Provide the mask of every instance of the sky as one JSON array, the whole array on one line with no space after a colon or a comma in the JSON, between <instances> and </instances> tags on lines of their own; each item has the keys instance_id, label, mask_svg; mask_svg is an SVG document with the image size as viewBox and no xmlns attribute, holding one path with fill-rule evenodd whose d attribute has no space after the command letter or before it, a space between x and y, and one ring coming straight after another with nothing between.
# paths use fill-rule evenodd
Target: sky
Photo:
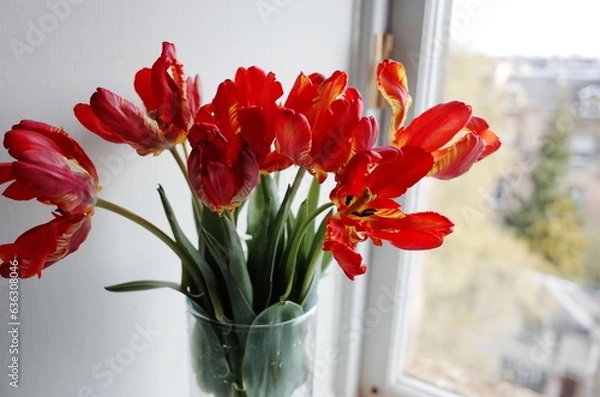
<instances>
[{"instance_id":1,"label":"sky","mask_svg":"<svg viewBox=\"0 0 600 397\"><path fill-rule=\"evenodd\" d=\"M451 22L452 41L491 55L576 56L600 58L600 1L593 0L453 0L453 12Z\"/></svg>"}]
</instances>

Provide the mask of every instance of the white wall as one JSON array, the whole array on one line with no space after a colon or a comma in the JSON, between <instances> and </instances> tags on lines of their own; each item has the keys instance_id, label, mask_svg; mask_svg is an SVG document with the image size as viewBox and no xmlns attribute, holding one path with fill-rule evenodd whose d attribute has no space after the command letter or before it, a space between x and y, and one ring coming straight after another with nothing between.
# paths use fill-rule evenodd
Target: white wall
<instances>
[{"instance_id":1,"label":"white wall","mask_svg":"<svg viewBox=\"0 0 600 397\"><path fill-rule=\"evenodd\" d=\"M336 69L347 69L350 50L351 0L191 0L169 1L17 0L0 2L0 130L5 131L22 119L31 118L62 127L75 136L96 162L104 182L101 196L132 209L164 226L155 186L161 183L178 208L188 208L185 189L173 161L166 154L155 158L140 158L85 131L72 116L72 105L87 101L97 86L104 86L141 105L132 88L133 75L139 68L153 64L164 40L174 42L189 74L200 73L207 101L211 97L218 82L232 76L237 67L255 65L274 71L288 89L298 71L330 73ZM8 387L8 292L6 279L0 283L0 396L54 397L183 396L187 393L187 352L185 348L185 308L181 297L170 291L152 291L118 295L104 291L103 286L141 278L178 279L180 270L176 258L145 231L99 208L93 220L92 234L79 251L46 271L41 279L22 280L20 284L20 389ZM0 197L0 243L11 242L26 229L49 220L52 208L35 202L19 203ZM331 277L321 296L323 307L319 328L322 346L334 332L328 325L335 281ZM141 329L150 329L149 344L131 358L127 353L140 344ZM110 370L107 361L118 356L115 369ZM0 161L11 161L5 150L0 151Z\"/></svg>"}]
</instances>

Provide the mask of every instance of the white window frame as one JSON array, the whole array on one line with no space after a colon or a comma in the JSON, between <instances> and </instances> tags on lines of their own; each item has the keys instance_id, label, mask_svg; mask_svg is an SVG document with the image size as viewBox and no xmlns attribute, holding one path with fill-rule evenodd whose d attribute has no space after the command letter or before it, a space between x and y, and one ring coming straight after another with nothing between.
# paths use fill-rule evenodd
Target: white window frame
<instances>
[{"instance_id":1,"label":"white window frame","mask_svg":"<svg viewBox=\"0 0 600 397\"><path fill-rule=\"evenodd\" d=\"M367 256L370 267L366 275L353 282L342 282L338 293L340 330L334 356L336 365L335 389L339 396L434 397L461 397L456 394L424 381L402 374L407 355L410 309L416 301L412 301L414 281L418 271L418 253L404 252L388 245L367 251ZM440 72L446 49L449 27L451 0L356 0L355 10L357 30L350 73L354 78L353 85L363 92L372 92L370 85L373 78L373 64L366 65L364 59L373 59L374 43L373 37L377 34L390 33L394 36L393 52L389 57L403 63L407 70L409 87L414 102L408 119L440 101L441 97ZM379 118L381 127L380 134L383 139L387 139L387 127L390 114L388 110L367 109ZM404 197L403 208L409 212L415 210L419 193L417 188ZM374 103L368 97L366 103Z\"/></svg>"}]
</instances>

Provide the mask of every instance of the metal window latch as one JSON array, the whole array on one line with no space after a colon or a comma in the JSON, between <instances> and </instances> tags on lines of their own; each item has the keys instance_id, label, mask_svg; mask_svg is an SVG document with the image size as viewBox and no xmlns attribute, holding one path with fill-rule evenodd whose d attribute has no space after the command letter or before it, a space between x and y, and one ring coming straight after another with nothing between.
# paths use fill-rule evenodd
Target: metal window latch
<instances>
[{"instance_id":1,"label":"metal window latch","mask_svg":"<svg viewBox=\"0 0 600 397\"><path fill-rule=\"evenodd\" d=\"M394 38L392 34L386 33L379 33L374 35L374 51L372 59L373 59L371 67L371 76L369 90L369 108L374 108L379 109L383 108L385 104L384 99L379 92L376 79L376 73L378 64L392 55L393 45Z\"/></svg>"}]
</instances>

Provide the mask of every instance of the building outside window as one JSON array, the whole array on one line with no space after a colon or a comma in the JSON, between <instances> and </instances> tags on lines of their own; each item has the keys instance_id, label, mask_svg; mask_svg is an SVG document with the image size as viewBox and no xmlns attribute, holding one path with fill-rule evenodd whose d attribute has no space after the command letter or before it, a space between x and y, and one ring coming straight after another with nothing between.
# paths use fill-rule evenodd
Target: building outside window
<instances>
[{"instance_id":1,"label":"building outside window","mask_svg":"<svg viewBox=\"0 0 600 397\"><path fill-rule=\"evenodd\" d=\"M579 1L566 8L564 2L467 1L455 0L449 10L445 2L431 2L425 22L437 20L438 31L418 48L419 72L428 71L438 80L420 85L415 95L419 100L438 102L459 99L473 105L474 113L488 120L504 142L502 149L486 162L475 165L469 174L452 181L424 183L408 205L439 209L456 223L455 231L438 250L393 257L393 253L377 254L366 313L376 308L377 288L392 285L399 291L395 317L366 336L364 352L367 365L377 366L364 377L361 390L364 396L569 397L591 397L600 395L600 250L600 155L596 146L600 136L598 89L600 82L600 51L587 38L595 25L590 16L598 6ZM375 346L388 336L390 353ZM369 352L373 349L386 356L378 361ZM555 32L559 20L562 33ZM401 55L411 51L395 49Z\"/></svg>"}]
</instances>

